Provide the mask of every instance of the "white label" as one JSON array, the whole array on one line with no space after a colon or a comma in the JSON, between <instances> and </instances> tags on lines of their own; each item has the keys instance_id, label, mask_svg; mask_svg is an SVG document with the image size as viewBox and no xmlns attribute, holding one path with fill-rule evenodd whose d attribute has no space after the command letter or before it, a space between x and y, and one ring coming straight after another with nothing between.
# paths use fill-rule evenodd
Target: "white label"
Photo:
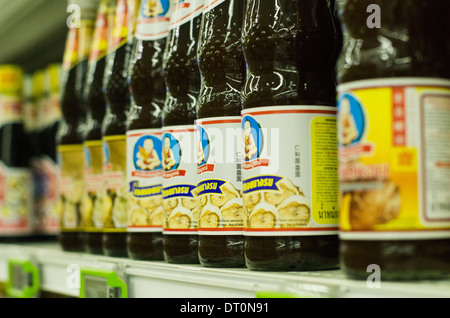
<instances>
[{"instance_id":1,"label":"white label","mask_svg":"<svg viewBox=\"0 0 450 318\"><path fill-rule=\"evenodd\" d=\"M132 130L127 132L127 180L129 187L129 193L128 232L142 231L151 232L158 232L162 231L163 214L162 197L162 150L161 137L162 133L160 129L147 129L143 130Z\"/></svg>"},{"instance_id":2,"label":"white label","mask_svg":"<svg viewBox=\"0 0 450 318\"><path fill-rule=\"evenodd\" d=\"M150 0L144 0L141 4L139 11L139 16L137 22L136 28L135 35L137 39L146 40L157 40L163 38L167 36L170 22L171 6L172 0L158 0L154 1Z\"/></svg>"},{"instance_id":3,"label":"white label","mask_svg":"<svg viewBox=\"0 0 450 318\"><path fill-rule=\"evenodd\" d=\"M228 0L206 0L205 3L205 7L203 12L207 12L226 1Z\"/></svg>"},{"instance_id":4,"label":"white label","mask_svg":"<svg viewBox=\"0 0 450 318\"><path fill-rule=\"evenodd\" d=\"M56 163L51 158L44 156L40 158L33 158L31 164L34 183L34 209L37 215L36 219L37 225L37 230L42 233L48 233L57 234L60 228L60 217L58 209L58 202L59 196L58 182L59 168Z\"/></svg>"},{"instance_id":5,"label":"white label","mask_svg":"<svg viewBox=\"0 0 450 318\"><path fill-rule=\"evenodd\" d=\"M199 234L206 235L241 235L243 230L244 215L245 215L242 196L242 179L241 156L242 134L240 117L222 117L218 118L197 119L197 169L198 177L197 192L199 204Z\"/></svg>"},{"instance_id":6,"label":"white label","mask_svg":"<svg viewBox=\"0 0 450 318\"><path fill-rule=\"evenodd\" d=\"M0 161L0 234L4 235L15 234L31 234L34 226L33 203L33 186L32 174L28 169L7 167Z\"/></svg>"},{"instance_id":7,"label":"white label","mask_svg":"<svg viewBox=\"0 0 450 318\"><path fill-rule=\"evenodd\" d=\"M165 214L163 228L164 234L193 234L197 233L198 219L198 203L196 194L197 178L197 166L195 157L195 129L193 125L184 125L182 126L171 126L163 128L162 144L163 190L163 203Z\"/></svg>"},{"instance_id":8,"label":"white label","mask_svg":"<svg viewBox=\"0 0 450 318\"><path fill-rule=\"evenodd\" d=\"M279 106L253 108L242 111L243 149L243 197L248 215L244 235L324 235L337 233L338 213L337 137L336 130L336 108L325 106Z\"/></svg>"},{"instance_id":9,"label":"white label","mask_svg":"<svg viewBox=\"0 0 450 318\"><path fill-rule=\"evenodd\" d=\"M424 218L426 222L441 224L450 224L450 137L449 128L450 130L450 93L445 94L432 91L425 91L422 96L420 103L422 134L421 140L422 146L423 187L426 189L424 197L425 203L424 211L426 211Z\"/></svg>"},{"instance_id":10,"label":"white label","mask_svg":"<svg viewBox=\"0 0 450 318\"><path fill-rule=\"evenodd\" d=\"M205 2L204 0L175 0L175 4L172 9L172 13L170 22L169 29L173 29L183 24L192 20L199 15L203 13L204 6Z\"/></svg>"}]
</instances>

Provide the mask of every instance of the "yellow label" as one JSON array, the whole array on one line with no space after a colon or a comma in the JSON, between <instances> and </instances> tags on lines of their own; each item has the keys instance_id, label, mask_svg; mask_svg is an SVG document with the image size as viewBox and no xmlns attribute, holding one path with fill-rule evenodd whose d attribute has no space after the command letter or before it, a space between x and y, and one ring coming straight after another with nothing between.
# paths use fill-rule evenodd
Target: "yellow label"
<instances>
[{"instance_id":1,"label":"yellow label","mask_svg":"<svg viewBox=\"0 0 450 318\"><path fill-rule=\"evenodd\" d=\"M82 61L87 59L89 58L92 39L94 27L94 21L89 19L86 19L81 21L81 26L78 30L79 34L78 57L78 61Z\"/></svg>"},{"instance_id":2,"label":"yellow label","mask_svg":"<svg viewBox=\"0 0 450 318\"><path fill-rule=\"evenodd\" d=\"M108 0L102 0L100 3L99 10L97 16L93 37L92 42L90 54L90 61L94 62L102 58L107 52L108 34L109 26L110 28L108 17Z\"/></svg>"},{"instance_id":3,"label":"yellow label","mask_svg":"<svg viewBox=\"0 0 450 318\"><path fill-rule=\"evenodd\" d=\"M108 50L111 52L126 43L128 34L128 26L129 6L127 0L119 0L117 5L117 9L115 13L114 24L112 28L112 32Z\"/></svg>"},{"instance_id":4,"label":"yellow label","mask_svg":"<svg viewBox=\"0 0 450 318\"><path fill-rule=\"evenodd\" d=\"M59 202L57 205L57 212L60 216L61 228L62 231L78 231L83 228L82 201L84 190L84 158L82 145L62 145L58 147L58 151L60 171L60 180L59 189L60 193Z\"/></svg>"},{"instance_id":5,"label":"yellow label","mask_svg":"<svg viewBox=\"0 0 450 318\"><path fill-rule=\"evenodd\" d=\"M313 216L317 223L322 224L338 224L338 171L337 150L336 117L315 117L311 122L311 171L312 175L311 179L312 187L312 210Z\"/></svg>"},{"instance_id":6,"label":"yellow label","mask_svg":"<svg viewBox=\"0 0 450 318\"><path fill-rule=\"evenodd\" d=\"M450 134L450 81L427 79L381 79L349 83L339 87L338 105L339 111L338 123L339 157L339 173L341 197L341 209L340 228L342 238L369 239L375 237L389 239L403 239L423 237L440 237L449 235L450 223L450 151Z\"/></svg>"},{"instance_id":7,"label":"yellow label","mask_svg":"<svg viewBox=\"0 0 450 318\"><path fill-rule=\"evenodd\" d=\"M102 223L105 231L115 230L126 231L128 223L127 217L128 209L128 192L126 176L126 135L115 135L113 136L105 136L103 139L103 167L104 187Z\"/></svg>"},{"instance_id":8,"label":"yellow label","mask_svg":"<svg viewBox=\"0 0 450 318\"><path fill-rule=\"evenodd\" d=\"M17 96L21 96L22 92L22 88L24 77L23 70L20 66L14 65L0 65L0 93L5 94Z\"/></svg>"},{"instance_id":9,"label":"yellow label","mask_svg":"<svg viewBox=\"0 0 450 318\"><path fill-rule=\"evenodd\" d=\"M97 140L93 141L88 141L84 143L85 169L85 190L82 207L83 209L83 214L86 218L85 225L86 223L86 231L99 231L103 226L102 222L103 210L103 149L101 140Z\"/></svg>"},{"instance_id":10,"label":"yellow label","mask_svg":"<svg viewBox=\"0 0 450 318\"><path fill-rule=\"evenodd\" d=\"M69 70L75 66L77 62L78 58L78 51L79 39L78 35L77 28L69 28L66 41L64 54L63 59L62 69L65 71Z\"/></svg>"}]
</instances>

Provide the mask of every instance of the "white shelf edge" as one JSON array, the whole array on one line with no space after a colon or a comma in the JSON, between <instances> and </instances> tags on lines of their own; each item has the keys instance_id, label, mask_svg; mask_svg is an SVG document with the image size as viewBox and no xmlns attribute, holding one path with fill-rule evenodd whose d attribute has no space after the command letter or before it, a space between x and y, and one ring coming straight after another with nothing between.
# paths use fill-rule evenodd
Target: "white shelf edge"
<instances>
[{"instance_id":1,"label":"white shelf edge","mask_svg":"<svg viewBox=\"0 0 450 318\"><path fill-rule=\"evenodd\" d=\"M251 271L245 268L239 269L231 269L209 268L198 265L183 265L169 264L163 261L139 261L126 258L116 258L82 253L64 252L55 244L0 244L0 282L6 282L8 278L7 267L8 260L12 258L32 259L40 269L42 290L75 297L79 296L79 289L70 285L70 266L105 268L103 267L118 268L128 285L129 298L151 298L172 297L195 298L199 297L218 298L228 297L232 298L255 297L257 292L270 292L291 294L301 297L365 298L416 298L450 298L450 280L407 282L395 282L381 281L381 288L369 288L365 281L361 281L349 279L339 270L310 272L267 272Z\"/></svg>"}]
</instances>

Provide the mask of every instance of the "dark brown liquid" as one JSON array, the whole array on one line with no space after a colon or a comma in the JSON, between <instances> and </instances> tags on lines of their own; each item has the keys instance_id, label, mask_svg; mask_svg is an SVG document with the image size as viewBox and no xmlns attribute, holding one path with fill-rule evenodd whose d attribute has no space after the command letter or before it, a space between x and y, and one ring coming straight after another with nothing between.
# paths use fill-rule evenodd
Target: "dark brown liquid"
<instances>
[{"instance_id":1,"label":"dark brown liquid","mask_svg":"<svg viewBox=\"0 0 450 318\"><path fill-rule=\"evenodd\" d=\"M104 86L106 102L106 113L103 121L102 132L102 136L121 135L126 135L127 112L130 107L130 96L127 78L128 63L132 44L132 41L129 41L113 51L108 53L107 58L105 74ZM126 238L126 232L114 232L104 231L102 239L102 247L104 255L119 257L128 257Z\"/></svg>"},{"instance_id":2,"label":"dark brown liquid","mask_svg":"<svg viewBox=\"0 0 450 318\"><path fill-rule=\"evenodd\" d=\"M335 83L334 65L336 58L337 35L334 24L332 10L325 0L291 1L256 0L247 6L243 36L243 44L247 65L247 79L243 94L243 108L284 105L335 105ZM337 268L339 263L339 240L337 234L318 236L269 236L265 237L245 236L245 255L247 267L252 270L317 270ZM281 85L274 86L281 81Z\"/></svg>"},{"instance_id":3,"label":"dark brown liquid","mask_svg":"<svg viewBox=\"0 0 450 318\"><path fill-rule=\"evenodd\" d=\"M130 115L129 120L128 130L154 128L161 128L162 124L161 113L165 99L165 85L162 70L162 59L166 42L166 38L153 41L135 40L130 63L130 86L132 95L134 102ZM163 260L163 237L162 232L154 232L138 233L128 232L127 239L128 253L130 257L135 259L158 260Z\"/></svg>"},{"instance_id":4,"label":"dark brown liquid","mask_svg":"<svg viewBox=\"0 0 450 318\"><path fill-rule=\"evenodd\" d=\"M339 17L345 37L341 54L337 64L338 80L341 83L362 79L405 76L418 77L450 78L450 62L448 58L448 53L450 49L450 41L447 35L450 29L450 25L448 17L449 3L444 0L431 1L424 2L412 0L406 3L397 1L379 0L375 1L365 0L360 1L349 0L337 2L340 13ZM373 3L379 5L381 12L380 16L381 28L367 28L366 21L369 13L365 13L368 6ZM382 38L391 43L387 46L383 45Z\"/></svg>"},{"instance_id":5,"label":"dark brown liquid","mask_svg":"<svg viewBox=\"0 0 450 318\"><path fill-rule=\"evenodd\" d=\"M344 45L338 64L338 78L340 83L371 78L398 77L417 77L450 78L450 65L448 57L450 42L448 35L450 24L448 17L450 10L450 3L444 0L438 1L409 1L405 2L391 1L348 0L340 4L340 19L345 37ZM380 265L382 279L399 280L422 279L432 279L446 277L450 274L450 239L404 240L352 240L342 239L340 253L342 267L349 276L360 279L368 279L367 267L371 264ZM363 14L370 3L379 4L381 11L381 29L371 29L366 27L367 13ZM390 43L389 47L383 46L380 41L381 35ZM357 41L359 45L357 49L352 47Z\"/></svg>"},{"instance_id":6,"label":"dark brown liquid","mask_svg":"<svg viewBox=\"0 0 450 318\"><path fill-rule=\"evenodd\" d=\"M197 109L198 118L230 116L240 116L241 110L241 100L240 95L245 79L245 63L240 40L245 5L243 0L230 0L223 3L203 14L202 29L199 39L199 49L198 53L199 67L202 77L202 82ZM203 266L218 267L245 267L244 250L244 235L199 235L199 243L198 247L200 262Z\"/></svg>"},{"instance_id":7,"label":"dark brown liquid","mask_svg":"<svg viewBox=\"0 0 450 318\"><path fill-rule=\"evenodd\" d=\"M80 131L80 125L84 120L84 111L82 111L78 102L79 98L75 93L74 85L75 86L76 69L71 69L67 75L67 81L63 85L63 96L61 102L61 108L63 119L60 125L57 140L57 145L77 145L82 144L83 140L82 135L82 131ZM63 250L68 251L84 251L84 237L82 232L71 232L61 229L59 236L59 241ZM77 207L79 211L81 207Z\"/></svg>"},{"instance_id":8,"label":"dark brown liquid","mask_svg":"<svg viewBox=\"0 0 450 318\"><path fill-rule=\"evenodd\" d=\"M69 70L63 70L62 88L61 97L61 106L62 118L56 139L58 145L82 145L83 141L83 127L85 120L85 109L81 101L82 84L88 61L84 60L79 63ZM68 251L84 251L84 232L76 231L67 231L62 227L58 238L62 249ZM81 203L76 208L79 216L81 213Z\"/></svg>"},{"instance_id":9,"label":"dark brown liquid","mask_svg":"<svg viewBox=\"0 0 450 318\"><path fill-rule=\"evenodd\" d=\"M25 195L21 190L20 194L18 189L24 189L21 187L17 187L16 190L12 189L7 189L5 185L4 173L9 174L3 168L8 169L29 169L31 156L34 154L31 150L30 136L24 127L24 114L23 110L16 109L17 112L21 111L21 114L17 113L18 118L11 121L6 120L12 115L3 112L5 108L2 104L4 96L12 96L17 97L17 101L20 102L21 92L21 83L23 70L19 67L13 66L14 70L10 70L2 75L2 81L6 82L6 87L8 84L17 86L17 89L12 90L4 87L0 87L0 118L4 119L0 124L0 164L2 167L2 172L0 174L1 195L3 196L1 204L6 203L7 209L12 206L4 201L7 196L3 191L8 192L16 192L9 197L19 198ZM29 241L35 239L32 226L23 233L8 233L8 231L3 232L3 229L8 230L7 225L2 224L0 231L0 242L4 243ZM33 220L28 219L25 221L29 222ZM21 208L24 203L20 203ZM3 212L4 206L1 206ZM27 216L32 218L32 215Z\"/></svg>"},{"instance_id":10,"label":"dark brown liquid","mask_svg":"<svg viewBox=\"0 0 450 318\"><path fill-rule=\"evenodd\" d=\"M186 125L194 125L196 117L196 106L200 85L200 76L196 56L197 41L201 22L201 15L169 31L163 62L164 76L167 89L167 96L163 110L163 126ZM172 234L168 235L163 235L163 248L165 260L170 263L199 263L198 254L198 235Z\"/></svg>"},{"instance_id":11,"label":"dark brown liquid","mask_svg":"<svg viewBox=\"0 0 450 318\"><path fill-rule=\"evenodd\" d=\"M87 109L87 119L86 132L84 137L84 141L102 141L102 124L105 113L106 103L103 92L103 80L106 58L102 56L102 58L92 63L88 73L85 94ZM85 234L85 243L87 252L93 254L102 254L102 233L100 228L98 231L87 231ZM96 202L92 202L93 206Z\"/></svg>"}]
</instances>

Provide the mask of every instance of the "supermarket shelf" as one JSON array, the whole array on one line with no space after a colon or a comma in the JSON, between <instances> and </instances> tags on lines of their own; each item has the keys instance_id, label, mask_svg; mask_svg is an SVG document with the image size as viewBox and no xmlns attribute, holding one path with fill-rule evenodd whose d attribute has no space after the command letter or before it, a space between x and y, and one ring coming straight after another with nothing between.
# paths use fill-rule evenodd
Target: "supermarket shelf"
<instances>
[{"instance_id":1,"label":"supermarket shelf","mask_svg":"<svg viewBox=\"0 0 450 318\"><path fill-rule=\"evenodd\" d=\"M245 269L220 269L208 268L197 265L176 265L158 261L152 262L68 252L64 252L55 243L40 243L38 244L0 244L0 282L6 282L8 278L8 260L13 259L31 260L39 269L41 290L68 296L79 297L80 291L72 279L77 268L93 268L114 270L127 283L128 297L133 298L254 298L258 295L290 295L294 297L369 298L429 298L450 298L450 280L411 282L381 282L380 288L369 288L366 282L348 279L340 270L311 272L258 272Z\"/></svg>"}]
</instances>

